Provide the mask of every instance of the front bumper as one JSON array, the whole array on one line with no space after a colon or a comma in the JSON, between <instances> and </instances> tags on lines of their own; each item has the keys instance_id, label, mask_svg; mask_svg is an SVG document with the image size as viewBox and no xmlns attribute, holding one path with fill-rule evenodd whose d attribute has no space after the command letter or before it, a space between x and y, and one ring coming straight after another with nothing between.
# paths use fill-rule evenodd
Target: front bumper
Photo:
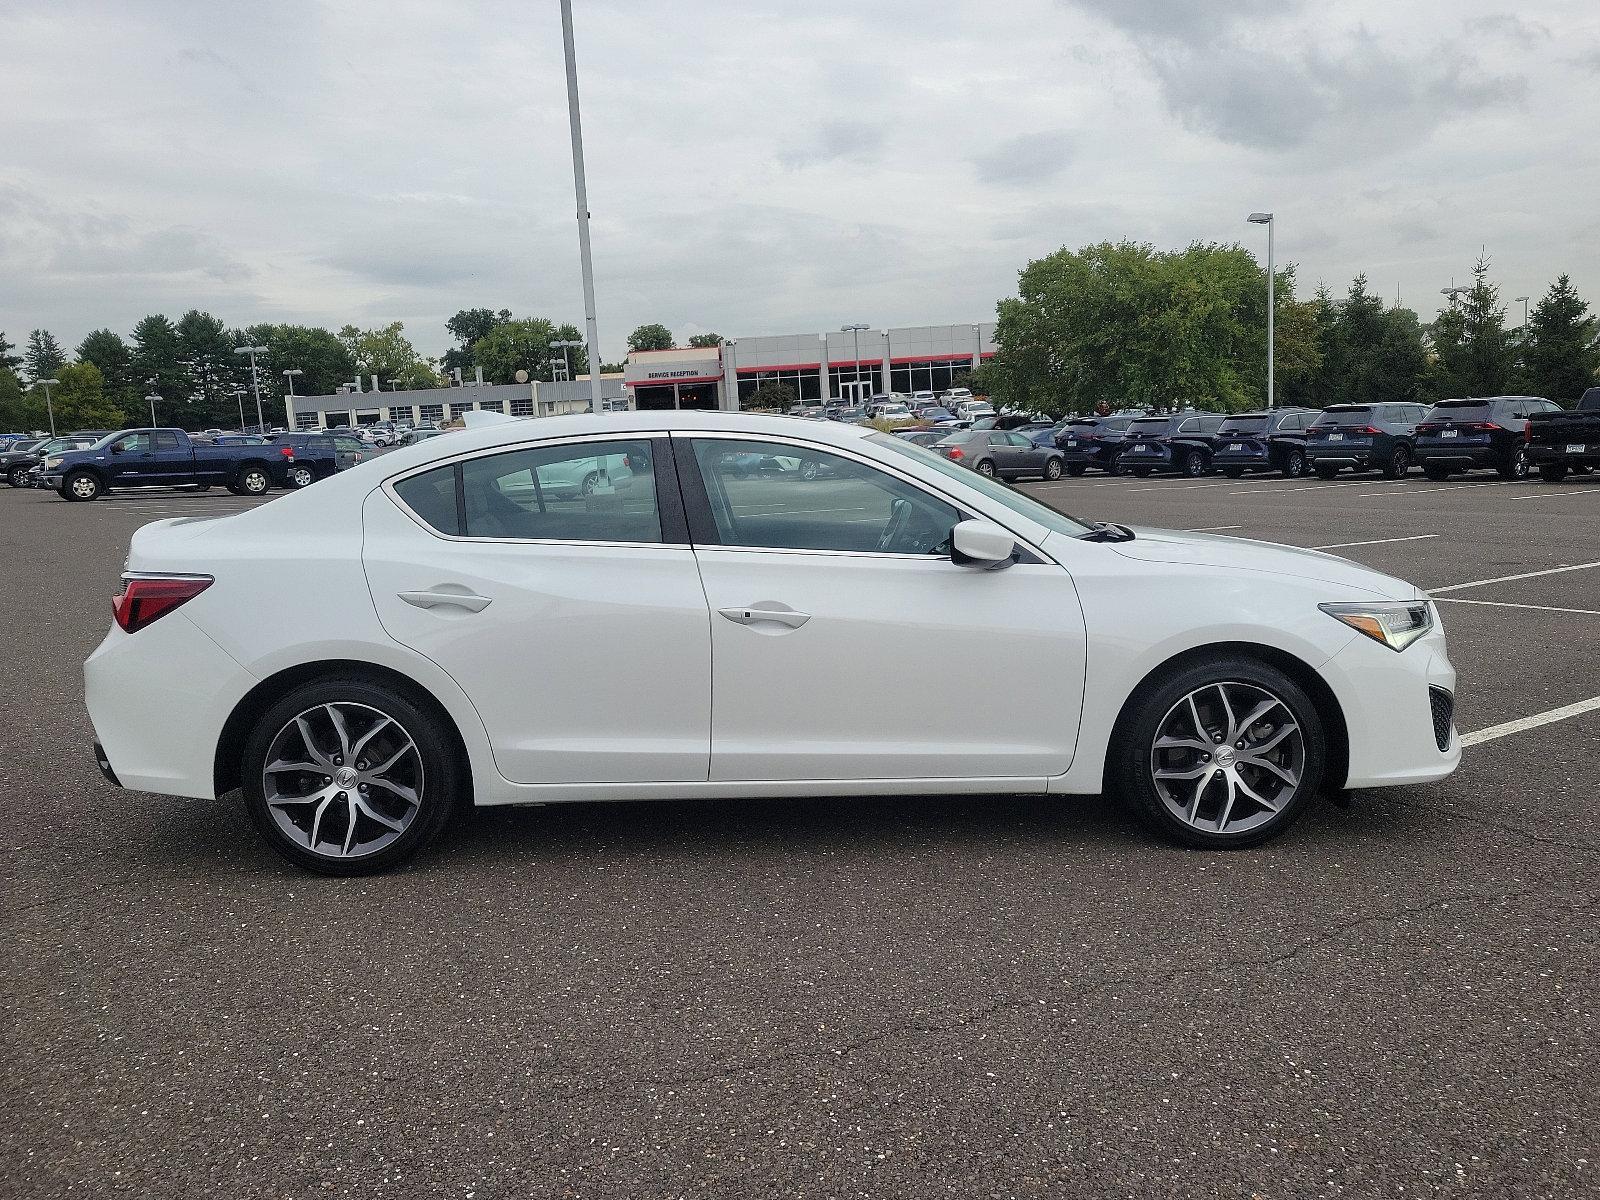
<instances>
[{"instance_id":1,"label":"front bumper","mask_svg":"<svg viewBox=\"0 0 1600 1200\"><path fill-rule=\"evenodd\" d=\"M1430 782L1448 776L1459 767L1461 752L1458 736L1450 730L1445 748L1441 750L1435 737L1433 688L1455 696L1457 677L1446 651L1444 633L1435 607L1435 630L1399 654L1370 638L1358 635L1318 671L1335 694L1345 717L1349 743L1349 766L1345 787L1354 789Z\"/></svg>"},{"instance_id":2,"label":"front bumper","mask_svg":"<svg viewBox=\"0 0 1600 1200\"><path fill-rule=\"evenodd\" d=\"M62 484L64 476L59 473L40 474L41 486L53 489L59 489Z\"/></svg>"}]
</instances>

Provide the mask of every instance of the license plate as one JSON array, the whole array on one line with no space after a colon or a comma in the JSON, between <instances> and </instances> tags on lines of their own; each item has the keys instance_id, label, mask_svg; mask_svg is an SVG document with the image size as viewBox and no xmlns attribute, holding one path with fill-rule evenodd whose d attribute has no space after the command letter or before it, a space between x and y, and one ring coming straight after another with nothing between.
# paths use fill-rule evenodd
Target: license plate
<instances>
[{"instance_id":1,"label":"license plate","mask_svg":"<svg viewBox=\"0 0 1600 1200\"><path fill-rule=\"evenodd\" d=\"M1441 438L1455 438L1459 436L1459 431L1454 429L1445 429L1440 433Z\"/></svg>"},{"instance_id":2,"label":"license plate","mask_svg":"<svg viewBox=\"0 0 1600 1200\"><path fill-rule=\"evenodd\" d=\"M1078 444L1075 439L1066 439L1063 444L1064 448L1075 448Z\"/></svg>"},{"instance_id":3,"label":"license plate","mask_svg":"<svg viewBox=\"0 0 1600 1200\"><path fill-rule=\"evenodd\" d=\"M1345 436L1341 433L1334 432L1328 434L1328 440L1333 441L1342 441Z\"/></svg>"},{"instance_id":4,"label":"license plate","mask_svg":"<svg viewBox=\"0 0 1600 1200\"><path fill-rule=\"evenodd\" d=\"M1136 453L1152 453L1155 449L1153 446L1141 444L1134 448Z\"/></svg>"},{"instance_id":5,"label":"license plate","mask_svg":"<svg viewBox=\"0 0 1600 1200\"><path fill-rule=\"evenodd\" d=\"M1580 443L1578 444L1567 444L1564 451L1569 454L1582 454L1586 453L1586 444Z\"/></svg>"},{"instance_id":6,"label":"license plate","mask_svg":"<svg viewBox=\"0 0 1600 1200\"><path fill-rule=\"evenodd\" d=\"M1244 448L1241 443L1230 443L1227 448L1230 451L1242 451Z\"/></svg>"}]
</instances>

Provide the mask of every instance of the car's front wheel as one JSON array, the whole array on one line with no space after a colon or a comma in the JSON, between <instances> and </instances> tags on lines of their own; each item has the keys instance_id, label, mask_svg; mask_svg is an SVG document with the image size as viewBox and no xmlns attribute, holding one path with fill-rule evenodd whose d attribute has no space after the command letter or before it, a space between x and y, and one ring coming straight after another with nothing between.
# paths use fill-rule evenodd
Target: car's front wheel
<instances>
[{"instance_id":1,"label":"car's front wheel","mask_svg":"<svg viewBox=\"0 0 1600 1200\"><path fill-rule=\"evenodd\" d=\"M361 678L329 678L298 687L263 714L245 743L240 776L247 811L254 825L277 853L308 870L331 875L369 874L391 868L421 849L442 830L455 803L460 771L441 722L401 692Z\"/></svg>"},{"instance_id":2,"label":"car's front wheel","mask_svg":"<svg viewBox=\"0 0 1600 1200\"><path fill-rule=\"evenodd\" d=\"M70 501L80 502L91 501L99 497L106 490L99 477L90 471L78 471L66 476L59 493Z\"/></svg>"},{"instance_id":3,"label":"car's front wheel","mask_svg":"<svg viewBox=\"0 0 1600 1200\"><path fill-rule=\"evenodd\" d=\"M1327 746L1321 718L1312 700L1293 679L1270 665L1245 658L1226 658L1179 669L1136 696L1117 726L1107 782L1151 825L1173 841L1200 848L1235 848L1256 845L1283 831L1299 817L1321 784Z\"/></svg>"},{"instance_id":4,"label":"car's front wheel","mask_svg":"<svg viewBox=\"0 0 1600 1200\"><path fill-rule=\"evenodd\" d=\"M28 468L19 466L11 468L7 475L7 481L10 486L14 488L21 488L25 486Z\"/></svg>"}]
</instances>

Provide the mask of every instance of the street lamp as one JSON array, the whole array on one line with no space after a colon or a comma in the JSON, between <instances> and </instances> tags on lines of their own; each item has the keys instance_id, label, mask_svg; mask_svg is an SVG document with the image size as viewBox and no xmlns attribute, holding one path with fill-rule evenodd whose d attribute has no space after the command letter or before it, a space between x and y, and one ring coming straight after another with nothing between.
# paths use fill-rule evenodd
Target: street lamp
<instances>
[{"instance_id":1,"label":"street lamp","mask_svg":"<svg viewBox=\"0 0 1600 1200\"><path fill-rule=\"evenodd\" d=\"M1448 297L1450 301L1451 309L1455 308L1460 296L1468 293L1472 290L1465 286L1460 286L1452 285L1452 286L1441 289L1441 294Z\"/></svg>"},{"instance_id":2,"label":"street lamp","mask_svg":"<svg viewBox=\"0 0 1600 1200\"><path fill-rule=\"evenodd\" d=\"M598 367L600 361L589 228L590 213L588 209L578 90L571 0L560 0L569 109L570 136L572 152L582 280L585 306L586 328L591 357L591 411L597 415L604 411L602 384ZM602 484L606 480L602 461Z\"/></svg>"},{"instance_id":3,"label":"street lamp","mask_svg":"<svg viewBox=\"0 0 1600 1200\"><path fill-rule=\"evenodd\" d=\"M52 438L56 435L53 413L53 404L50 390L51 386L59 386L59 379L39 379L35 381L43 387L46 393L48 418L50 434Z\"/></svg>"},{"instance_id":4,"label":"street lamp","mask_svg":"<svg viewBox=\"0 0 1600 1200\"><path fill-rule=\"evenodd\" d=\"M259 380L256 357L259 354L267 354L268 348L264 346L244 346L234 348L233 353L237 355L242 354L249 354L253 390L258 411L258 430L264 433L266 429L259 388Z\"/></svg>"},{"instance_id":5,"label":"street lamp","mask_svg":"<svg viewBox=\"0 0 1600 1200\"><path fill-rule=\"evenodd\" d=\"M155 407L156 401L163 399L159 394L153 393L143 397L150 404L151 420L151 426L156 427L157 423Z\"/></svg>"},{"instance_id":6,"label":"street lamp","mask_svg":"<svg viewBox=\"0 0 1600 1200\"><path fill-rule=\"evenodd\" d=\"M570 339L559 339L549 342L550 348L562 350L562 362L566 380L571 381L573 377L569 352L571 348L580 347L584 345L583 341ZM591 374L595 373L591 369Z\"/></svg>"},{"instance_id":7,"label":"street lamp","mask_svg":"<svg viewBox=\"0 0 1600 1200\"><path fill-rule=\"evenodd\" d=\"M242 435L245 431L245 421L242 400L247 390L243 386L235 385L232 392L235 396L238 407L239 426Z\"/></svg>"},{"instance_id":8,"label":"street lamp","mask_svg":"<svg viewBox=\"0 0 1600 1200\"><path fill-rule=\"evenodd\" d=\"M1267 278L1268 288L1267 336L1267 410L1274 409L1274 386L1275 356L1274 324L1275 294L1274 239L1275 218L1272 213L1254 212L1247 217L1249 223L1261 224L1267 226L1268 244Z\"/></svg>"},{"instance_id":9,"label":"street lamp","mask_svg":"<svg viewBox=\"0 0 1600 1200\"><path fill-rule=\"evenodd\" d=\"M854 397L856 404L860 402L859 388L860 382L860 360L859 337L860 332L867 330L871 327L863 322L842 326L840 331L852 333L854 346L853 379L852 384L855 389Z\"/></svg>"},{"instance_id":10,"label":"street lamp","mask_svg":"<svg viewBox=\"0 0 1600 1200\"><path fill-rule=\"evenodd\" d=\"M1520 302L1524 308L1524 317L1523 326L1525 329L1529 321L1529 304L1530 296L1515 297L1515 301Z\"/></svg>"},{"instance_id":11,"label":"street lamp","mask_svg":"<svg viewBox=\"0 0 1600 1200\"><path fill-rule=\"evenodd\" d=\"M294 377L303 375L302 369L286 369L280 373L286 377L289 397L294 398Z\"/></svg>"}]
</instances>

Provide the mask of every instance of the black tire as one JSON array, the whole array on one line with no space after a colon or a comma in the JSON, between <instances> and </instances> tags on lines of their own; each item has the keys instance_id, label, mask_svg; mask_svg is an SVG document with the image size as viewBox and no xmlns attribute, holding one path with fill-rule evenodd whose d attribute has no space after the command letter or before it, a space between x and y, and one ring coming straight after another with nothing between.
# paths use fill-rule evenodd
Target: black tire
<instances>
[{"instance_id":1,"label":"black tire","mask_svg":"<svg viewBox=\"0 0 1600 1200\"><path fill-rule=\"evenodd\" d=\"M239 495L253 497L265 495L270 488L271 482L265 468L258 465L248 465L241 468L234 480L229 486L229 490Z\"/></svg>"},{"instance_id":2,"label":"black tire","mask_svg":"<svg viewBox=\"0 0 1600 1200\"><path fill-rule=\"evenodd\" d=\"M210 484L198 484L193 486L190 490L197 493L203 493L209 491L212 485Z\"/></svg>"},{"instance_id":3,"label":"black tire","mask_svg":"<svg viewBox=\"0 0 1600 1200\"><path fill-rule=\"evenodd\" d=\"M1128 469L1131 474L1137 478L1148 478L1152 473L1152 468L1148 467L1133 467Z\"/></svg>"},{"instance_id":4,"label":"black tire","mask_svg":"<svg viewBox=\"0 0 1600 1200\"><path fill-rule=\"evenodd\" d=\"M1449 479L1451 472L1449 468L1426 463L1422 466L1424 474L1430 481L1444 481Z\"/></svg>"},{"instance_id":5,"label":"black tire","mask_svg":"<svg viewBox=\"0 0 1600 1200\"><path fill-rule=\"evenodd\" d=\"M1087 469L1085 464L1071 464L1066 467L1067 474L1072 477L1080 477L1084 475Z\"/></svg>"},{"instance_id":6,"label":"black tire","mask_svg":"<svg viewBox=\"0 0 1600 1200\"><path fill-rule=\"evenodd\" d=\"M1528 452L1527 444L1518 442L1515 447L1508 463L1497 468L1497 473L1501 478L1509 480L1527 479L1531 470L1531 463Z\"/></svg>"},{"instance_id":7,"label":"black tire","mask_svg":"<svg viewBox=\"0 0 1600 1200\"><path fill-rule=\"evenodd\" d=\"M1120 477L1127 475L1130 469L1118 459L1113 459L1106 467L1107 473L1113 476Z\"/></svg>"},{"instance_id":8,"label":"black tire","mask_svg":"<svg viewBox=\"0 0 1600 1200\"><path fill-rule=\"evenodd\" d=\"M6 477L8 485L14 488L21 488L25 486L25 477L29 468L17 465L9 470Z\"/></svg>"},{"instance_id":9,"label":"black tire","mask_svg":"<svg viewBox=\"0 0 1600 1200\"><path fill-rule=\"evenodd\" d=\"M1538 473L1541 480L1548 483L1558 483L1565 479L1568 473L1568 466L1563 463L1541 463L1538 467Z\"/></svg>"},{"instance_id":10,"label":"black tire","mask_svg":"<svg viewBox=\"0 0 1600 1200\"><path fill-rule=\"evenodd\" d=\"M68 474L63 480L59 493L66 499L73 502L86 502L98 499L106 490L102 481L93 471L79 470Z\"/></svg>"},{"instance_id":11,"label":"black tire","mask_svg":"<svg viewBox=\"0 0 1600 1200\"><path fill-rule=\"evenodd\" d=\"M1314 469L1318 479L1331 480L1338 474L1340 467L1332 465L1316 464Z\"/></svg>"},{"instance_id":12,"label":"black tire","mask_svg":"<svg viewBox=\"0 0 1600 1200\"><path fill-rule=\"evenodd\" d=\"M1054 457L1047 460L1043 471L1043 478L1047 481L1060 480L1063 471L1062 460Z\"/></svg>"},{"instance_id":13,"label":"black tire","mask_svg":"<svg viewBox=\"0 0 1600 1200\"><path fill-rule=\"evenodd\" d=\"M974 468L978 474L991 479L996 476L996 470L992 461L987 459L979 461Z\"/></svg>"},{"instance_id":14,"label":"black tire","mask_svg":"<svg viewBox=\"0 0 1600 1200\"><path fill-rule=\"evenodd\" d=\"M463 775L452 742L439 718L405 692L358 677L335 676L306 683L279 700L262 715L245 740L240 765L241 791L249 818L268 845L285 859L311 872L339 876L374 874L397 866L435 839L448 822L459 798ZM298 717L327 704L361 706L388 717L412 741L419 773L415 776L419 800L410 822L395 840L370 853L341 857L315 852L295 840L282 828L265 795L264 769L273 740ZM335 813L332 833L349 827L338 823L350 807L336 798L324 806ZM364 817L358 827L378 831ZM311 780L310 787L319 787L321 781Z\"/></svg>"},{"instance_id":15,"label":"black tire","mask_svg":"<svg viewBox=\"0 0 1600 1200\"><path fill-rule=\"evenodd\" d=\"M311 468L298 464L289 468L285 476L290 487L300 489L309 486L316 481L316 477Z\"/></svg>"},{"instance_id":16,"label":"black tire","mask_svg":"<svg viewBox=\"0 0 1600 1200\"><path fill-rule=\"evenodd\" d=\"M1396 446L1386 462L1382 465L1382 474L1389 479L1399 479L1404 477L1409 471L1412 464L1412 454L1410 448L1403 443Z\"/></svg>"},{"instance_id":17,"label":"black tire","mask_svg":"<svg viewBox=\"0 0 1600 1200\"><path fill-rule=\"evenodd\" d=\"M1320 713L1304 689L1279 669L1249 658L1223 656L1173 670L1138 688L1118 719L1107 764L1106 785L1148 825L1165 838L1186 846L1208 849L1238 849L1257 845L1284 832L1302 815L1321 786L1327 755L1327 744ZM1198 829L1174 813L1162 799L1153 775L1154 740L1163 721L1190 694L1220 682L1263 690L1280 700L1300 729L1304 755L1297 785L1275 814L1253 827L1233 834Z\"/></svg>"},{"instance_id":18,"label":"black tire","mask_svg":"<svg viewBox=\"0 0 1600 1200\"><path fill-rule=\"evenodd\" d=\"M1180 472L1190 478L1201 478L1210 472L1210 457L1202 451L1195 450L1185 454L1180 464Z\"/></svg>"},{"instance_id":19,"label":"black tire","mask_svg":"<svg viewBox=\"0 0 1600 1200\"><path fill-rule=\"evenodd\" d=\"M1282 468L1282 474L1288 478L1300 478L1305 476L1309 470L1306 456L1303 450L1293 449L1288 452Z\"/></svg>"},{"instance_id":20,"label":"black tire","mask_svg":"<svg viewBox=\"0 0 1600 1200\"><path fill-rule=\"evenodd\" d=\"M1244 468L1234 467L1223 467L1220 472L1227 478L1236 480L1242 478L1245 473Z\"/></svg>"}]
</instances>

